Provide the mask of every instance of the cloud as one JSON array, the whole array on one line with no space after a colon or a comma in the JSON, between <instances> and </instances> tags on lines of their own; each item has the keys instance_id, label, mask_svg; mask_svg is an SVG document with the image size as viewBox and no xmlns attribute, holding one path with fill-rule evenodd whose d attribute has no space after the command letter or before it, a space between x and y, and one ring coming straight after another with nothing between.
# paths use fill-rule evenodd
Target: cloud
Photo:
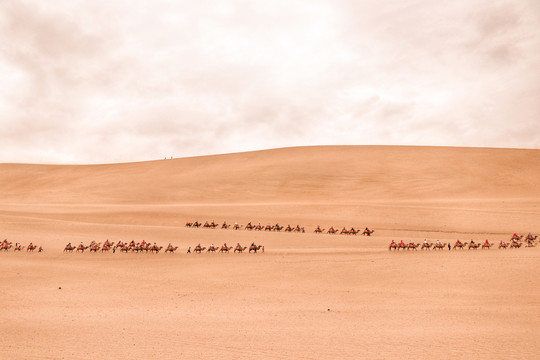
<instances>
[{"instance_id":1,"label":"cloud","mask_svg":"<svg viewBox=\"0 0 540 360\"><path fill-rule=\"evenodd\" d=\"M207 1L143 1L136 4L120 0L97 4L85 1L15 2L0 4L0 72L4 80L0 88L0 136L5 146L0 161L45 162L111 162L253 150L285 146L329 144L385 144L538 147L540 76L540 9L531 1L457 0L444 5L425 0L409 0L397 2L355 1L235 1L218 4Z\"/></svg>"}]
</instances>

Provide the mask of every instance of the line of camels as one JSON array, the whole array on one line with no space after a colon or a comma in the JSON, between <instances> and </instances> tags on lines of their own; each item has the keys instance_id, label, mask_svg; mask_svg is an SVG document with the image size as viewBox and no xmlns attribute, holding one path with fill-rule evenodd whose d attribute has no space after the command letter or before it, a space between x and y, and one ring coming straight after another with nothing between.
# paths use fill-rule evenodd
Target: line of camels
<instances>
[{"instance_id":1,"label":"line of camels","mask_svg":"<svg viewBox=\"0 0 540 360\"><path fill-rule=\"evenodd\" d=\"M189 221L185 223L185 227L194 228L201 228L214 229L218 228L225 229L241 230L242 229L252 231L268 231L272 232L277 231L305 233L305 228L298 225L294 227L289 224L285 227L278 224L272 225L269 224L265 226L260 224L254 225L250 222L246 226L236 223L228 225L226 221L221 225L213 221L205 221L204 223L197 221L193 222ZM361 234L362 235L371 236L376 230L371 230L366 226L364 230L356 229L352 226L350 229L343 227L340 231L337 227L331 226L328 230L317 225L313 233L325 233L330 234L353 235Z\"/></svg>"},{"instance_id":2,"label":"line of camels","mask_svg":"<svg viewBox=\"0 0 540 360\"><path fill-rule=\"evenodd\" d=\"M402 241L398 242L392 241L388 248L390 251L409 250L428 250L443 250L447 248L455 250L459 249L461 250L467 248L470 250L485 249L489 249L495 246L495 243L490 243L487 239L483 242L475 242L472 240L469 242L462 242L458 239L453 245L450 243L442 243L438 240L436 243L430 242L426 240L422 243L417 243L411 242L407 244ZM524 235L518 236L514 234L510 240L510 241L501 240L498 245L498 249L519 248L522 246L527 247L535 247L538 235L533 236L529 234L525 240L522 239Z\"/></svg>"},{"instance_id":3,"label":"line of camels","mask_svg":"<svg viewBox=\"0 0 540 360\"><path fill-rule=\"evenodd\" d=\"M238 243L235 247L229 246L226 243L221 246L217 246L211 245L207 248L203 247L199 244L194 247L192 251L190 246L187 251L188 254L201 254L202 252L213 253L229 253L232 249L234 253L243 253L247 248L249 253L256 253L259 251L264 252L264 245L257 245L253 242L249 247L243 246Z\"/></svg>"},{"instance_id":4,"label":"line of camels","mask_svg":"<svg viewBox=\"0 0 540 360\"><path fill-rule=\"evenodd\" d=\"M19 243L13 244L12 242L8 242L6 238L1 244L0 247L0 251L4 251L6 252L10 250L12 247L14 252L22 252L25 248L27 252L34 252L34 250L38 249L38 252L43 252L43 248L39 245L39 250L37 245L33 245L33 243L28 244L30 245L24 246Z\"/></svg>"},{"instance_id":5,"label":"line of camels","mask_svg":"<svg viewBox=\"0 0 540 360\"><path fill-rule=\"evenodd\" d=\"M71 253L76 252L84 253L85 251L94 252L107 252L112 251L113 254L117 251L124 253L151 253L158 254L164 247L144 241L140 242L131 241L130 243L119 241L116 244L108 240L103 243L92 241L89 245L85 245L82 243L76 246L69 243L65 246L63 251ZM188 254L193 253L212 252L229 253L232 249L234 253L243 253L247 248L249 253L253 252L256 253L259 251L264 252L264 246L252 243L249 247L244 247L239 244L235 247L230 247L225 244L220 247L212 245L207 248L203 247L199 244L193 248L192 251L190 246L187 251ZM170 244L165 248L164 253L174 253L178 250L178 246L174 246Z\"/></svg>"},{"instance_id":6,"label":"line of camels","mask_svg":"<svg viewBox=\"0 0 540 360\"><path fill-rule=\"evenodd\" d=\"M69 243L65 246L63 251L71 253L75 251L83 253L88 250L90 252L108 252L112 251L114 254L117 250L122 253L126 253L130 252L137 253L158 253L164 248L155 243L145 242L147 241L137 242L133 241L129 242L118 241L116 244L112 241L106 240L104 243L92 241L89 245L84 245L82 242L78 245L73 245ZM166 253L174 253L178 248L169 244L164 251Z\"/></svg>"}]
</instances>

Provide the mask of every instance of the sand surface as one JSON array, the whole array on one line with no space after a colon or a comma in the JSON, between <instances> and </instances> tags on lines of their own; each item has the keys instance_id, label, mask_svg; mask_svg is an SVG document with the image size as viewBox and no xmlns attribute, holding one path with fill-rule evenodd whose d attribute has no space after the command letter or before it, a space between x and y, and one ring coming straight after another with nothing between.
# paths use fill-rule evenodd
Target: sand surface
<instances>
[{"instance_id":1,"label":"sand surface","mask_svg":"<svg viewBox=\"0 0 540 360\"><path fill-rule=\"evenodd\" d=\"M43 245L44 253L0 252L0 359L365 359L536 359L540 357L540 248L505 250L388 252L391 239L420 242L425 238L446 242L508 239L513 232L540 234L540 150L409 147L342 147L293 148L236 154L123 164L75 166L0 164L0 240ZM148 241L179 246L176 254L62 253L65 244L105 240ZM304 226L306 233L261 232L185 228L185 222L193 220ZM264 244L264 254L185 254L188 246L218 244ZM314 234L315 226L377 229L373 237Z\"/></svg>"}]
</instances>

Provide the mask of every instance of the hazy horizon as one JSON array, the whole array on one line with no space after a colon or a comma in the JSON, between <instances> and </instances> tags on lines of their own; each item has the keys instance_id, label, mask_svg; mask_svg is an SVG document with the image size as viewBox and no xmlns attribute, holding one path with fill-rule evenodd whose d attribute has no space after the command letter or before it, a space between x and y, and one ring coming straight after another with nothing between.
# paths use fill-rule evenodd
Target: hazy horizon
<instances>
[{"instance_id":1,"label":"hazy horizon","mask_svg":"<svg viewBox=\"0 0 540 360\"><path fill-rule=\"evenodd\" d=\"M220 4L204 1L144 1L136 4L126 1L93 2L56 0L50 2L26 1L0 4L0 73L3 79L0 89L0 163L93 164L127 162L231 153L289 147L327 145L401 145L540 149L540 4L532 0L515 1L459 0L445 4L421 0L381 2L373 1L328 0L287 2L237 1Z\"/></svg>"}]
</instances>

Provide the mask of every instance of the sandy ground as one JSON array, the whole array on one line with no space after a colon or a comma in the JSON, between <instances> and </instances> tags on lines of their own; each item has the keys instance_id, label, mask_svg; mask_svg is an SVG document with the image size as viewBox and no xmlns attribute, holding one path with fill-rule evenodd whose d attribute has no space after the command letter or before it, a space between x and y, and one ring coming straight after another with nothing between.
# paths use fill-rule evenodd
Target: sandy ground
<instances>
[{"instance_id":1,"label":"sandy ground","mask_svg":"<svg viewBox=\"0 0 540 360\"><path fill-rule=\"evenodd\" d=\"M425 238L446 242L508 239L513 232L540 234L540 151L490 149L367 147L322 147L285 149L241 154L126 164L91 166L51 166L0 164L0 237L16 242L40 244L46 249L44 253L0 253L0 359L211 359L275 359L402 358L409 359L537 359L540 355L540 249L389 252L386 248L392 239L421 242ZM148 241L179 246L176 254L63 254L64 244L107 240ZM306 233L295 234L185 228L185 221L217 221L305 226ZM266 247L264 254L185 254L189 245L249 244L253 241ZM313 234L315 226L376 228L373 237Z\"/></svg>"}]
</instances>

